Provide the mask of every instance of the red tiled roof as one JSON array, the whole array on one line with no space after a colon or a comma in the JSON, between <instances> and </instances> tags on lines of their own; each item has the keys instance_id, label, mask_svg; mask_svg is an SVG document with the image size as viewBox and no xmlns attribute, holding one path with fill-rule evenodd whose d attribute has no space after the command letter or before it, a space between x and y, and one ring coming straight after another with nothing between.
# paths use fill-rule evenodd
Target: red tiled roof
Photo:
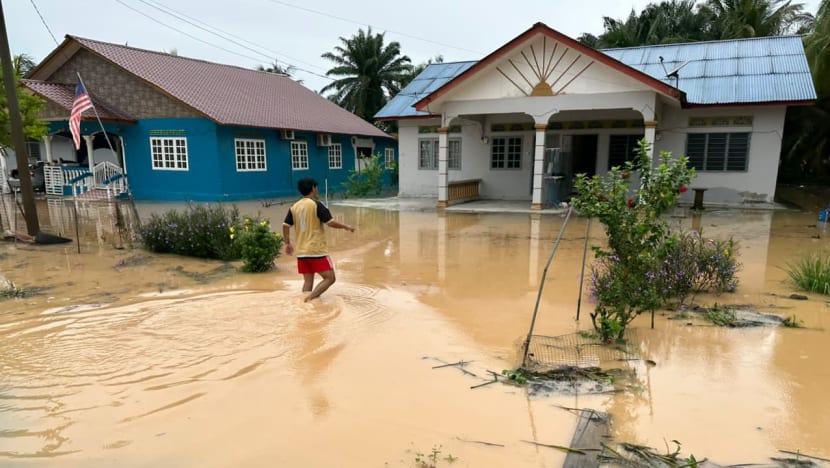
<instances>
[{"instance_id":1,"label":"red tiled roof","mask_svg":"<svg viewBox=\"0 0 830 468\"><path fill-rule=\"evenodd\" d=\"M383 131L287 77L240 67L219 64L72 36L66 36L85 48L155 86L172 97L204 114L220 124L267 128L289 129L352 135L390 137Z\"/></svg>"},{"instance_id":2,"label":"red tiled roof","mask_svg":"<svg viewBox=\"0 0 830 468\"><path fill-rule=\"evenodd\" d=\"M35 80L23 79L22 84L36 94L44 98L54 102L67 110L66 118L68 119L73 104L75 91L73 85L69 85ZM135 121L135 119L111 107L106 103L91 95L91 97L99 116L102 120ZM82 113L84 118L94 118L95 114L91 108Z\"/></svg>"}]
</instances>

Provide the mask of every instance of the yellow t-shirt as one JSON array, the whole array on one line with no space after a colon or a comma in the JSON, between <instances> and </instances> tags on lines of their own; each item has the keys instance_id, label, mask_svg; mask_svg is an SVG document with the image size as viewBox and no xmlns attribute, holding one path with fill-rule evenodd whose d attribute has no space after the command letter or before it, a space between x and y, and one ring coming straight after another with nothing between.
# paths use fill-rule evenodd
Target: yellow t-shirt
<instances>
[{"instance_id":1,"label":"yellow t-shirt","mask_svg":"<svg viewBox=\"0 0 830 468\"><path fill-rule=\"evenodd\" d=\"M334 219L326 206L320 202L311 198L305 197L295 203L289 210L283 223L294 227L295 241L295 254L298 258L305 257L319 257L327 255L327 247L324 229L324 224Z\"/></svg>"}]
</instances>

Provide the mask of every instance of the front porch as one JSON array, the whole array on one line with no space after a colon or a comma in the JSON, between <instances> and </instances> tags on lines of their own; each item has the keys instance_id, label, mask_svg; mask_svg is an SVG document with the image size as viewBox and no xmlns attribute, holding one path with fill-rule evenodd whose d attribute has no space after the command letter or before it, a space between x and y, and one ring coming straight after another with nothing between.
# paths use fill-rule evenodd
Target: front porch
<instances>
[{"instance_id":1,"label":"front porch","mask_svg":"<svg viewBox=\"0 0 830 468\"><path fill-rule=\"evenodd\" d=\"M50 165L44 166L45 193L50 196L71 197L77 197L82 196L94 198L104 198L111 199L126 193L129 189L126 176L122 168L108 161L97 163L91 170L85 167L62 165Z\"/></svg>"}]
</instances>

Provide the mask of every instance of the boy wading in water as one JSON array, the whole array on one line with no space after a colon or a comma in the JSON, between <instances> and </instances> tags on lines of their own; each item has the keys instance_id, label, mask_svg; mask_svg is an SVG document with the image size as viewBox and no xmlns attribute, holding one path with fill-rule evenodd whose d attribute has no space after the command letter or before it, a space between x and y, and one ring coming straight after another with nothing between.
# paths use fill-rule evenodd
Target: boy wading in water
<instances>
[{"instance_id":1,"label":"boy wading in water","mask_svg":"<svg viewBox=\"0 0 830 468\"><path fill-rule=\"evenodd\" d=\"M336 280L333 264L328 255L324 228L324 224L332 228L343 229L354 232L355 228L335 221L327 207L318 200L318 184L313 178L304 178L298 181L298 190L304 196L290 208L283 223L283 237L285 241L287 255L293 255L296 251L298 271L304 277L303 292L311 292L304 300L309 301L318 297L326 291ZM323 279L314 287L314 274L319 274ZM296 235L296 247L291 241L291 230L292 226Z\"/></svg>"}]
</instances>

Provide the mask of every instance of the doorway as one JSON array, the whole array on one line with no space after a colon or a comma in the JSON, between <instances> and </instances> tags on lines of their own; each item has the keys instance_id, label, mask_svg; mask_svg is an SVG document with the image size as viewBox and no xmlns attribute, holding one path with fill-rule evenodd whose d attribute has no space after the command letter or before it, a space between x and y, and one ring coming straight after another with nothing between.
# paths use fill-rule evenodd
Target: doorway
<instances>
[{"instance_id":1,"label":"doorway","mask_svg":"<svg viewBox=\"0 0 830 468\"><path fill-rule=\"evenodd\" d=\"M598 134L589 134L587 135L572 135L572 163L573 175L578 174L586 174L589 178L596 174L596 168L598 144Z\"/></svg>"}]
</instances>

